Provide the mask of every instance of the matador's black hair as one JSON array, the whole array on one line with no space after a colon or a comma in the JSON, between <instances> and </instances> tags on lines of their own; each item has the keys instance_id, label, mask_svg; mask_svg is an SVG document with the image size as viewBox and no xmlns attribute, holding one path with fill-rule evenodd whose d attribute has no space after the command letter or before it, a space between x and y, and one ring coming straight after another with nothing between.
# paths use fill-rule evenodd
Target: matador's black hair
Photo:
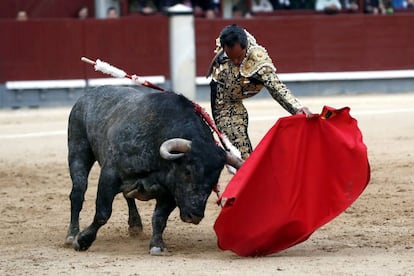
<instances>
[{"instance_id":1,"label":"matador's black hair","mask_svg":"<svg viewBox=\"0 0 414 276\"><path fill-rule=\"evenodd\" d=\"M245 30L239 26L235 24L234 24L226 26L221 32L220 35L220 43L223 48L226 46L230 48L239 43L242 49L246 49L247 45L247 36Z\"/></svg>"}]
</instances>

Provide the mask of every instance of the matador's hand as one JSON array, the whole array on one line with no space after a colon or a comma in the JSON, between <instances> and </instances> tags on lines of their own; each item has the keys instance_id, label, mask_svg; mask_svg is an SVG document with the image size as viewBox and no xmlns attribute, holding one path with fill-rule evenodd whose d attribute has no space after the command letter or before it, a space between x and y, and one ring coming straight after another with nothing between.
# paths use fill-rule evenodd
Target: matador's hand
<instances>
[{"instance_id":1,"label":"matador's hand","mask_svg":"<svg viewBox=\"0 0 414 276\"><path fill-rule=\"evenodd\" d=\"M301 107L301 109L300 107L296 113L297 114L302 114L306 115L306 118L311 118L313 115L311 111L310 111L308 107Z\"/></svg>"}]
</instances>

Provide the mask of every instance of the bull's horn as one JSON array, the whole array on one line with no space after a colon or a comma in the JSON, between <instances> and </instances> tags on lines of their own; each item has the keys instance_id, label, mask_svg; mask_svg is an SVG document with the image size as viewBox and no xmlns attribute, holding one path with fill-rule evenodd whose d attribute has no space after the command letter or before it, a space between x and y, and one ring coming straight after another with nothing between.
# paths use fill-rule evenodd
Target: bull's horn
<instances>
[{"instance_id":1,"label":"bull's horn","mask_svg":"<svg viewBox=\"0 0 414 276\"><path fill-rule=\"evenodd\" d=\"M233 154L228 151L226 151L226 164L227 164L237 169L239 169L242 165L244 162L245 161L241 158Z\"/></svg>"},{"instance_id":2,"label":"bull's horn","mask_svg":"<svg viewBox=\"0 0 414 276\"><path fill-rule=\"evenodd\" d=\"M191 140L184 139L180 138L175 138L164 141L160 147L160 153L161 157L168 160L172 160L177 159L181 157L187 152L191 149ZM176 152L177 153L172 153L172 152Z\"/></svg>"}]
</instances>

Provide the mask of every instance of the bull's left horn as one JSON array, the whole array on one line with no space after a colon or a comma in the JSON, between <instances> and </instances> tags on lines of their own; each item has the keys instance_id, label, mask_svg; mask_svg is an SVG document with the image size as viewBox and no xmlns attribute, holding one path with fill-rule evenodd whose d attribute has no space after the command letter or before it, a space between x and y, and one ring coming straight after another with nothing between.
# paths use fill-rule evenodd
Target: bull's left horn
<instances>
[{"instance_id":1,"label":"bull's left horn","mask_svg":"<svg viewBox=\"0 0 414 276\"><path fill-rule=\"evenodd\" d=\"M164 141L160 147L160 153L161 157L167 160L172 160L177 159L181 157L187 152L191 149L191 140L189 140L181 138L175 138ZM176 153L171 153L173 152L178 152Z\"/></svg>"}]
</instances>

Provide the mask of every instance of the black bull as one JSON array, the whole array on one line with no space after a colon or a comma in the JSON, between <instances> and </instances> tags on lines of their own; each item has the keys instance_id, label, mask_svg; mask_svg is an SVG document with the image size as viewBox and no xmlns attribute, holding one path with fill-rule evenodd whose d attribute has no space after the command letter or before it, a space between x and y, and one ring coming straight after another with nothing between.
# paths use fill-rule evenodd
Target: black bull
<instances>
[{"instance_id":1,"label":"black bull","mask_svg":"<svg viewBox=\"0 0 414 276\"><path fill-rule=\"evenodd\" d=\"M89 91L77 101L70 113L68 127L68 158L70 173L73 185L70 195L71 205L71 217L66 242L73 245L76 250L87 250L96 238L97 232L111 217L113 200L118 193L122 192L128 204L129 214L128 222L131 232L142 232L142 223L134 198L141 200L156 199L156 205L152 219L153 232L149 246L151 254L160 254L166 250L162 236L170 213L178 206L182 221L198 224L203 218L207 200L218 180L222 169L226 163L238 168L242 161L225 151L216 144L210 129L199 115L195 113L193 103L183 96L171 92L155 93L143 93L133 88L111 87L102 86ZM96 160L101 168L98 185L95 216L92 223L84 230L80 232L79 225L79 217L88 183L88 175Z\"/></svg>"}]
</instances>

